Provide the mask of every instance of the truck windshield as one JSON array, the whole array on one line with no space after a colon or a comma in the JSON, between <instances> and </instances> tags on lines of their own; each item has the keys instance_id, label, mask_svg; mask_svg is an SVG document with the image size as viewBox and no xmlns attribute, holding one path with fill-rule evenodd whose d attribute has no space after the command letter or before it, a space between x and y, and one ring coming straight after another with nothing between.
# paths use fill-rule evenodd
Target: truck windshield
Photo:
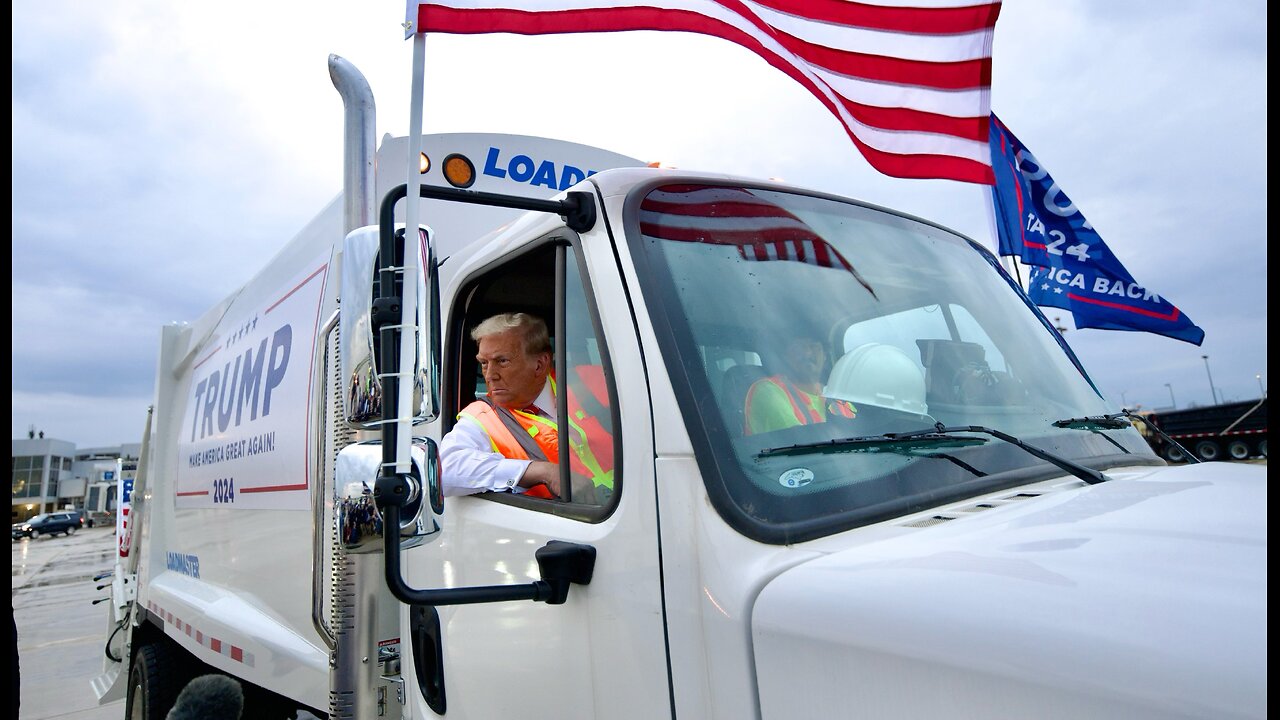
<instances>
[{"instance_id":1,"label":"truck windshield","mask_svg":"<svg viewBox=\"0 0 1280 720\"><path fill-rule=\"evenodd\" d=\"M923 221L847 201L757 188L686 183L644 188L628 202L628 232L640 241L631 244L666 362L711 500L727 521L751 537L770 543L796 542L972 496L1064 474L1060 468L1008 443L972 441L850 444L828 440L927 430L936 426L983 426L1008 434L1049 453L1089 467L1160 463L1132 425L1083 429L1053 424L1060 419L1102 415L1115 410L1103 399L1070 350L990 253L962 236Z\"/></svg>"}]
</instances>

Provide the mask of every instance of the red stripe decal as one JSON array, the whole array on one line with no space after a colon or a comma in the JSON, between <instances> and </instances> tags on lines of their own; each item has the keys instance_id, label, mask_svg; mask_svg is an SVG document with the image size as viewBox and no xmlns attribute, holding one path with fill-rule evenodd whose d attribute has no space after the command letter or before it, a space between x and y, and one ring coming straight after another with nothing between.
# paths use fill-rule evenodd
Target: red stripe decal
<instances>
[{"instance_id":1,"label":"red stripe decal","mask_svg":"<svg viewBox=\"0 0 1280 720\"><path fill-rule=\"evenodd\" d=\"M194 638L197 643L217 653L228 656L232 659L251 667L255 665L254 656L242 648L207 635L190 624L177 617L171 612L165 610L152 601L148 601L146 605L149 610L173 626L180 632Z\"/></svg>"},{"instance_id":2,"label":"red stripe decal","mask_svg":"<svg viewBox=\"0 0 1280 720\"><path fill-rule=\"evenodd\" d=\"M250 487L240 488L238 491L242 493L261 493L272 492L291 491L306 490L308 487L307 483L300 483L302 484L285 485Z\"/></svg>"},{"instance_id":3,"label":"red stripe decal","mask_svg":"<svg viewBox=\"0 0 1280 720\"><path fill-rule=\"evenodd\" d=\"M1176 307L1171 309L1170 313L1161 313L1097 299L1080 296L1073 293L1068 293L1068 298L1072 300L1089 303L1142 315L1162 320L1171 321L1175 321L1180 315L1180 311Z\"/></svg>"}]
</instances>

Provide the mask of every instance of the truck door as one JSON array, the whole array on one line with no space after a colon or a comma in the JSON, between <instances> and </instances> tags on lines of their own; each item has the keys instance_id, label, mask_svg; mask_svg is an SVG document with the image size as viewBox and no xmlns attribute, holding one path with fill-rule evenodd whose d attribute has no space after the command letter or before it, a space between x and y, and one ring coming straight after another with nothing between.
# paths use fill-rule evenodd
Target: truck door
<instances>
[{"instance_id":1,"label":"truck door","mask_svg":"<svg viewBox=\"0 0 1280 720\"><path fill-rule=\"evenodd\" d=\"M573 585L566 604L557 606L524 601L439 608L445 710L450 718L670 717L671 707L658 558L652 433L648 395L637 341L611 249L599 239L592 255L574 233L564 230L541 239L528 249L490 265L467 281L449 307L445 328L443 432L452 429L458 411L486 393L469 333L481 320L500 312L529 312L546 320L556 351L564 355L556 386L569 392L574 424L596 421L612 439L612 458L596 457L613 465L612 492L601 491L596 498L540 499L504 491L447 497L445 530L437 542L406 555L405 575L416 586L445 587L522 583L539 578L534 552L552 539L594 545L598 556L590 585ZM433 713L420 703L425 717Z\"/></svg>"}]
</instances>

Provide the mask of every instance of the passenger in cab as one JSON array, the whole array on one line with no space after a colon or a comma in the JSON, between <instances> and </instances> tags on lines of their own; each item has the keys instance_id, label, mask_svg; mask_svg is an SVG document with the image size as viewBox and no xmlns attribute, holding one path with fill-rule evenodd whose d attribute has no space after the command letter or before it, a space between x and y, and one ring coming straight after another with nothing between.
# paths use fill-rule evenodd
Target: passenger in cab
<instances>
[{"instance_id":1,"label":"passenger in cab","mask_svg":"<svg viewBox=\"0 0 1280 720\"><path fill-rule=\"evenodd\" d=\"M760 379L751 385L745 400L745 434L749 435L775 431L799 425L825 422L832 414L853 419L857 409L848 401L824 398L822 393L828 367L826 349L823 341L816 333L800 330L785 339L781 354L784 365L782 373Z\"/></svg>"}]
</instances>

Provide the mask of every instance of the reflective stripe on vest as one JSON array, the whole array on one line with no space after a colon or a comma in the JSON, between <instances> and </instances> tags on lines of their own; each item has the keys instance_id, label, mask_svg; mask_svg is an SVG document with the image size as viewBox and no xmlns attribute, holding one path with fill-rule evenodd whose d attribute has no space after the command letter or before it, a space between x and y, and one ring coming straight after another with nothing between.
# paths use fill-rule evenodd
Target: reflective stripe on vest
<instances>
[{"instance_id":1,"label":"reflective stripe on vest","mask_svg":"<svg viewBox=\"0 0 1280 720\"><path fill-rule=\"evenodd\" d=\"M571 469L589 478L595 486L613 489L613 440L596 418L585 413L576 398L572 388L568 388L566 399L569 413L568 424L572 431L569 436L569 443L574 456L571 460ZM553 398L558 393L555 375L553 373L548 376ZM555 429L555 425L543 418L536 418L551 425Z\"/></svg>"},{"instance_id":2,"label":"reflective stripe on vest","mask_svg":"<svg viewBox=\"0 0 1280 720\"><path fill-rule=\"evenodd\" d=\"M509 459L523 460L530 459L528 454L508 429L491 406L482 401L475 401L460 412L457 417L460 421L468 421L476 424L483 430L489 439L493 452L500 454ZM548 499L553 497L546 485L539 484L525 489L524 494L533 497ZM521 421L518 415L517 422Z\"/></svg>"},{"instance_id":3,"label":"reflective stripe on vest","mask_svg":"<svg viewBox=\"0 0 1280 720\"><path fill-rule=\"evenodd\" d=\"M819 410L808 403L800 404L792 392L793 386L780 375L763 378L763 381L773 384L783 393L789 402L794 415L799 425L824 422L826 418ZM842 400L828 400L826 407L827 411L851 419L856 417L856 410L850 402ZM754 384L747 395L746 406L750 407L756 387ZM806 397L817 397L796 388L794 392ZM745 431L751 433L749 412L745 419L748 425Z\"/></svg>"},{"instance_id":4,"label":"reflective stripe on vest","mask_svg":"<svg viewBox=\"0 0 1280 720\"><path fill-rule=\"evenodd\" d=\"M790 404L799 425L803 425L812 422L821 422L825 419L819 411L806 403L802 408L791 391L791 386L780 374L765 378L766 381L772 383L783 392ZM804 410L808 411L807 416Z\"/></svg>"},{"instance_id":5,"label":"reflective stripe on vest","mask_svg":"<svg viewBox=\"0 0 1280 720\"><path fill-rule=\"evenodd\" d=\"M458 417L475 421L485 430L494 451L510 459L530 459L528 454L490 405L486 402L477 400L462 410ZM571 418L569 424L571 431L568 438L571 451L570 466L573 471L590 478L594 485L613 489L612 452L608 453L609 467L605 467L598 461L586 430ZM520 410L510 410L512 415L520 426L528 433L549 462L559 463L559 434L557 424L549 419ZM527 490L526 494L542 497L550 497L549 491L540 485ZM535 492L540 488L545 495ZM554 395L555 389L553 380L552 390ZM612 441L608 439L610 450Z\"/></svg>"},{"instance_id":6,"label":"reflective stripe on vest","mask_svg":"<svg viewBox=\"0 0 1280 720\"><path fill-rule=\"evenodd\" d=\"M612 472L614 468L614 447L613 438L596 414L586 412L575 393L573 387L567 387L567 404L570 420L570 425L580 437L585 439L586 447L603 475L607 473L610 479L606 487L612 487ZM555 374L551 373L548 378L554 398L557 388ZM608 404L604 401L598 409L602 412L608 412ZM584 378L583 368L588 366L579 366L577 370L580 376ZM607 390L601 389L607 402ZM593 395L595 390L588 388Z\"/></svg>"}]
</instances>

